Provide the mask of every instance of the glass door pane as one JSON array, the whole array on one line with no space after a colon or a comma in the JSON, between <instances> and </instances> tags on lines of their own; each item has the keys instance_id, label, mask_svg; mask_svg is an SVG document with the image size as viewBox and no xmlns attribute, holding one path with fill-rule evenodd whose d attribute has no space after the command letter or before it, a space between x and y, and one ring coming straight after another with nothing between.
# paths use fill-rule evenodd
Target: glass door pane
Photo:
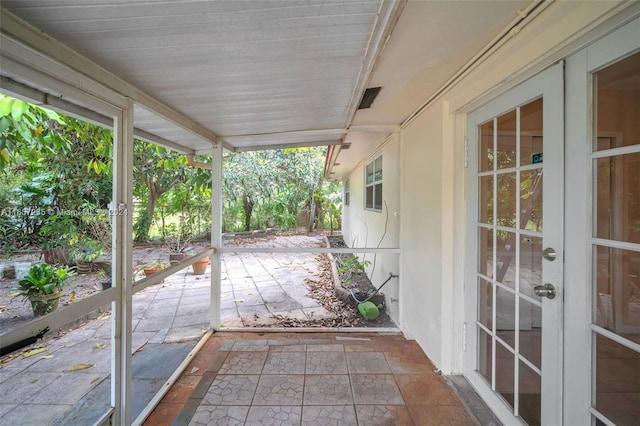
<instances>
[{"instance_id":1,"label":"glass door pane","mask_svg":"<svg viewBox=\"0 0 640 426\"><path fill-rule=\"evenodd\" d=\"M479 237L477 273L479 286L478 315L476 323L481 337L477 368L494 390L512 410L514 414L530 424L541 424L541 389L542 303L540 298L534 295L533 287L542 284L542 183L543 101L539 98L492 119L479 126L478 218L477 230Z\"/></svg>"},{"instance_id":2,"label":"glass door pane","mask_svg":"<svg viewBox=\"0 0 640 426\"><path fill-rule=\"evenodd\" d=\"M595 123L592 158L593 184L592 285L592 315L593 347L592 407L595 422L602 424L605 418L615 425L640 425L640 129L640 52L594 73Z\"/></svg>"}]
</instances>

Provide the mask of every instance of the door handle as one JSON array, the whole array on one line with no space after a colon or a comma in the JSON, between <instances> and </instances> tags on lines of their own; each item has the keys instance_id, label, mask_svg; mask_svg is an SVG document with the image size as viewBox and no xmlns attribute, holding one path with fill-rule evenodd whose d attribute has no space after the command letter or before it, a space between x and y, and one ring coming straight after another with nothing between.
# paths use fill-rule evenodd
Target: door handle
<instances>
[{"instance_id":1,"label":"door handle","mask_svg":"<svg viewBox=\"0 0 640 426\"><path fill-rule=\"evenodd\" d=\"M546 297L549 299L554 299L556 295L556 291L554 286L553 285L549 283L545 283L544 285L535 286L534 289L535 294L539 297Z\"/></svg>"}]
</instances>

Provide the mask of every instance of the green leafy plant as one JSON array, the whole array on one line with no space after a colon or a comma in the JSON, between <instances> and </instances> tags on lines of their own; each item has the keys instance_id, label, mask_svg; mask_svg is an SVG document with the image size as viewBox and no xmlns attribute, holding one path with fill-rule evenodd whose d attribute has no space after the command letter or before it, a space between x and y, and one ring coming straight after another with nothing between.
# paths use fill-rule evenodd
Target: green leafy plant
<instances>
[{"instance_id":1,"label":"green leafy plant","mask_svg":"<svg viewBox=\"0 0 640 426\"><path fill-rule=\"evenodd\" d=\"M45 263L36 265L32 266L28 273L23 279L19 280L14 292L10 295L14 297L20 296L26 299L35 296L39 296L52 294L61 292L68 278L76 274L70 267L64 267L52 266Z\"/></svg>"},{"instance_id":2,"label":"green leafy plant","mask_svg":"<svg viewBox=\"0 0 640 426\"><path fill-rule=\"evenodd\" d=\"M104 249L101 242L92 239L88 239L83 242L81 246L75 249L72 253L73 257L84 262L92 262L98 257L104 254Z\"/></svg>"},{"instance_id":3,"label":"green leafy plant","mask_svg":"<svg viewBox=\"0 0 640 426\"><path fill-rule=\"evenodd\" d=\"M60 215L53 215L46 219L44 224L40 230L41 241L44 248L69 247L76 243L79 235L77 226L75 222L70 216Z\"/></svg>"},{"instance_id":4,"label":"green leafy plant","mask_svg":"<svg viewBox=\"0 0 640 426\"><path fill-rule=\"evenodd\" d=\"M366 268L372 263L366 260L360 261L357 256L350 256L346 257L340 258L338 267L337 268L339 274L345 277L343 281L345 284L349 284L351 281L351 277L353 274L364 273Z\"/></svg>"}]
</instances>

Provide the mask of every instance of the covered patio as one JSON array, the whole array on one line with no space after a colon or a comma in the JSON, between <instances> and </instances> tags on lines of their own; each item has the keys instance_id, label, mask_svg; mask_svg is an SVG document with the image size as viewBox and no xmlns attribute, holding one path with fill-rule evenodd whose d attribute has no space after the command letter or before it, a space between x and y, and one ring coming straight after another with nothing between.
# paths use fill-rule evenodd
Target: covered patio
<instances>
[{"instance_id":1,"label":"covered patio","mask_svg":"<svg viewBox=\"0 0 640 426\"><path fill-rule=\"evenodd\" d=\"M192 263L209 255L212 274L199 299L209 305L196 327L218 331L227 322L234 324L234 318L225 318L222 265L221 208L221 171L223 150L234 152L249 150L335 145L343 143L375 62L405 3L392 1L370 1L348 4L329 2L294 3L232 2L116 2L85 6L78 2L6 2L1 5L2 90L10 95L114 130L112 225L113 229L112 276L113 287L3 335L2 345L10 345L40 333L46 326L53 330L111 303L110 334L110 400L97 422L135 423L139 415L134 415L137 330L140 320L136 300ZM132 231L132 153L134 137L184 153L194 166L211 168L213 216L210 247L182 263L134 283L129 272L133 269ZM227 249L239 253L289 254L347 252L354 250L319 247L280 248L276 247L240 248ZM357 252L398 256L397 242L383 247L360 247ZM391 129L385 125L359 129L383 137ZM213 158L206 166L198 161L197 155L209 155ZM154 302L149 309L159 312L164 310Z\"/></svg>"},{"instance_id":2,"label":"covered patio","mask_svg":"<svg viewBox=\"0 0 640 426\"><path fill-rule=\"evenodd\" d=\"M636 260L640 246L625 234L630 222L619 220L619 237L592 235L595 197L591 190L597 180L596 162L637 157L637 65L640 3L632 1L515 1L299 0L212 1L192 0L3 0L0 11L0 87L2 93L107 128L113 132L111 219L113 287L1 335L2 347L34 338L48 326L51 331L109 305L108 358L101 367L110 377L106 401L94 423L119 425L160 423L193 424L224 422L250 423L259 419L300 424L321 416L328 421L474 424L434 366L453 381L461 373L504 423L559 424L613 423L619 413L636 420L638 410L613 393L618 377L596 370L608 338L634 365L616 373L633 379L628 402L638 394L637 365L638 343L594 319L593 298L606 284L635 290L636 273L610 280L623 268L613 265L602 286L592 279L597 267L586 263L600 249L624 252ZM403 334L252 335L221 332L227 321L223 256L232 253L260 256L350 253L374 258L367 270L376 282L395 277L385 289L385 307ZM222 238L222 167L225 153L327 146L324 177L344 183L343 227L349 247L227 247ZM148 278L134 281L132 169L136 138L180 152L189 165L211 171L211 240L199 253ZM162 387L170 393L155 394L150 405L137 406L136 374L153 364L136 365L138 299L206 256L211 258L210 280L201 282L196 325L207 332ZM524 198L520 168L525 174L544 167L545 229L528 230L517 225ZM502 281L511 274L497 274L497 235L507 232L532 250L515 249L515 257L535 254L535 262L515 264L515 290ZM546 325L527 355L520 304L534 305ZM629 98L598 107L597 84L604 69ZM627 200L637 200L638 183L630 191L611 182L603 193L616 195L616 209L598 208L601 217L615 210L624 219ZM600 151L594 111L610 110L613 119L624 118L626 127L599 120L611 146ZM505 176L514 176L504 192L515 228L500 223L498 189ZM545 124L522 134L521 110L541 99L536 115ZM538 295L519 291L519 270L538 267L530 282L534 287L552 285ZM498 167L501 141L504 135L515 138L512 167ZM481 138L483 126L496 128L506 114L514 113L513 126L491 134L491 144ZM333 379L343 393L339 404L318 390ZM521 149L523 134L539 144L530 160ZM237 385L245 395L229 403L223 393ZM329 362L340 371L314 369ZM489 305L491 318L482 317L483 302ZM286 302L281 288L272 304ZM516 319L511 325L497 324L502 317ZM514 336L513 342L500 336L504 329ZM497 297L495 289L506 290L508 298ZM493 168L477 170L489 159ZM281 391L292 392L284 405ZM527 370L535 385L528 389ZM413 354L404 360L397 350ZM565 288L572 302L564 304ZM292 372L279 370L283 362Z\"/></svg>"}]
</instances>

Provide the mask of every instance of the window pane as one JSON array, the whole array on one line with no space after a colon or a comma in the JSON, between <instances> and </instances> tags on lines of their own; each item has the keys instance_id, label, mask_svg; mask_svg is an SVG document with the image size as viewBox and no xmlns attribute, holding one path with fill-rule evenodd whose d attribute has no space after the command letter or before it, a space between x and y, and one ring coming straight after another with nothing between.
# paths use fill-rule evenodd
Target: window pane
<instances>
[{"instance_id":1,"label":"window pane","mask_svg":"<svg viewBox=\"0 0 640 426\"><path fill-rule=\"evenodd\" d=\"M501 283L515 290L515 266L516 244L515 233L513 233L502 231L497 231L497 254L497 267L496 280Z\"/></svg>"},{"instance_id":2,"label":"window pane","mask_svg":"<svg viewBox=\"0 0 640 426\"><path fill-rule=\"evenodd\" d=\"M375 204L374 208L378 210L382 209L383 200L382 195L382 184L381 183L375 185L375 197L374 195Z\"/></svg>"},{"instance_id":3,"label":"window pane","mask_svg":"<svg viewBox=\"0 0 640 426\"><path fill-rule=\"evenodd\" d=\"M374 173L374 165L373 163L369 163L366 167L366 183L369 184L373 183Z\"/></svg>"},{"instance_id":4,"label":"window pane","mask_svg":"<svg viewBox=\"0 0 640 426\"><path fill-rule=\"evenodd\" d=\"M520 172L520 208L521 212L520 219L520 228L537 232L542 232L543 208L542 209L543 175L543 169Z\"/></svg>"},{"instance_id":5,"label":"window pane","mask_svg":"<svg viewBox=\"0 0 640 426\"><path fill-rule=\"evenodd\" d=\"M494 124L492 120L480 126L480 142L479 165L479 171L489 171L493 170L494 156Z\"/></svg>"},{"instance_id":6,"label":"window pane","mask_svg":"<svg viewBox=\"0 0 640 426\"><path fill-rule=\"evenodd\" d=\"M512 408L514 404L514 355L498 342L496 344L496 364L495 368L496 382L495 384L496 390Z\"/></svg>"},{"instance_id":7,"label":"window pane","mask_svg":"<svg viewBox=\"0 0 640 426\"><path fill-rule=\"evenodd\" d=\"M485 332L485 331L478 327L478 370L485 378L490 385L492 381L492 339L490 335Z\"/></svg>"},{"instance_id":8,"label":"window pane","mask_svg":"<svg viewBox=\"0 0 640 426\"><path fill-rule=\"evenodd\" d=\"M597 137L594 143L594 150L601 150L633 145L640 143L640 129L638 115L640 108L640 90L638 90L640 79L640 52L631 56L608 67L596 74L597 88Z\"/></svg>"},{"instance_id":9,"label":"window pane","mask_svg":"<svg viewBox=\"0 0 640 426\"><path fill-rule=\"evenodd\" d=\"M536 297L533 289L535 286L543 284L542 279L542 271L543 267L542 260L542 238L522 236L520 238L520 257L519 261L520 269L519 273L520 277L520 284L519 291L535 299L541 300L537 295Z\"/></svg>"},{"instance_id":10,"label":"window pane","mask_svg":"<svg viewBox=\"0 0 640 426\"><path fill-rule=\"evenodd\" d=\"M374 180L377 182L382 180L382 173L383 169L382 164L382 157L379 157L379 158L375 160L375 175Z\"/></svg>"},{"instance_id":11,"label":"window pane","mask_svg":"<svg viewBox=\"0 0 640 426\"><path fill-rule=\"evenodd\" d=\"M619 155L612 157L596 159L596 192L595 196L596 212L596 235L600 238L622 241L640 243L640 154Z\"/></svg>"},{"instance_id":12,"label":"window pane","mask_svg":"<svg viewBox=\"0 0 640 426\"><path fill-rule=\"evenodd\" d=\"M519 353L530 362L538 368L541 368L542 320L542 308L522 298L518 300L520 304L519 322Z\"/></svg>"},{"instance_id":13,"label":"window pane","mask_svg":"<svg viewBox=\"0 0 640 426\"><path fill-rule=\"evenodd\" d=\"M479 178L480 194L480 200L479 204L480 210L479 214L481 223L493 224L493 188L494 176L484 176Z\"/></svg>"},{"instance_id":14,"label":"window pane","mask_svg":"<svg viewBox=\"0 0 640 426\"><path fill-rule=\"evenodd\" d=\"M373 208L373 186L368 186L366 189L366 200L365 204L366 208Z\"/></svg>"},{"instance_id":15,"label":"window pane","mask_svg":"<svg viewBox=\"0 0 640 426\"><path fill-rule=\"evenodd\" d=\"M515 228L516 224L516 173L509 173L505 174L501 174L497 176L497 219L496 224L502 226L511 227Z\"/></svg>"},{"instance_id":16,"label":"window pane","mask_svg":"<svg viewBox=\"0 0 640 426\"><path fill-rule=\"evenodd\" d=\"M596 369L595 374L596 392L594 404L597 410L617 425L640 425L640 353L636 352L601 335L597 335L595 340L596 350Z\"/></svg>"},{"instance_id":17,"label":"window pane","mask_svg":"<svg viewBox=\"0 0 640 426\"><path fill-rule=\"evenodd\" d=\"M493 294L492 283L481 278L479 278L478 299L478 321L484 325L489 329L492 329L493 303Z\"/></svg>"},{"instance_id":18,"label":"window pane","mask_svg":"<svg viewBox=\"0 0 640 426\"><path fill-rule=\"evenodd\" d=\"M519 416L530 426L541 425L541 377L521 361L519 364Z\"/></svg>"},{"instance_id":19,"label":"window pane","mask_svg":"<svg viewBox=\"0 0 640 426\"><path fill-rule=\"evenodd\" d=\"M496 286L496 335L499 337L513 348L515 347L515 329L516 325L515 320L515 308L516 298L514 294L503 288Z\"/></svg>"},{"instance_id":20,"label":"window pane","mask_svg":"<svg viewBox=\"0 0 640 426\"><path fill-rule=\"evenodd\" d=\"M478 243L479 257L478 272L490 278L493 277L493 229L479 228Z\"/></svg>"},{"instance_id":21,"label":"window pane","mask_svg":"<svg viewBox=\"0 0 640 426\"><path fill-rule=\"evenodd\" d=\"M498 117L497 160L497 168L500 169L508 168L516 166L516 112L515 110Z\"/></svg>"},{"instance_id":22,"label":"window pane","mask_svg":"<svg viewBox=\"0 0 640 426\"><path fill-rule=\"evenodd\" d=\"M543 100L541 98L521 107L520 113L521 115L520 130L521 139L520 142L520 165L538 164L542 162L543 144L542 132L543 126Z\"/></svg>"},{"instance_id":23,"label":"window pane","mask_svg":"<svg viewBox=\"0 0 640 426\"><path fill-rule=\"evenodd\" d=\"M595 295L597 299L594 304L596 308L595 315L596 324L624 335L623 331L632 328L637 330L640 325L640 253L626 250L597 246L594 254L596 267L595 282L596 290Z\"/></svg>"}]
</instances>

